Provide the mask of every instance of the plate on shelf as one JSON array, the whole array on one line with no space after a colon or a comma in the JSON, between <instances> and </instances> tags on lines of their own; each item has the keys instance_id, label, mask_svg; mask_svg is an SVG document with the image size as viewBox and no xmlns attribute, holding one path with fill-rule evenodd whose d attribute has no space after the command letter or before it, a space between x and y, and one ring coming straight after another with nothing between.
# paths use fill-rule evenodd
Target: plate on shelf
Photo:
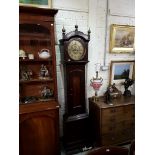
<instances>
[{"instance_id":1,"label":"plate on shelf","mask_svg":"<svg viewBox=\"0 0 155 155\"><path fill-rule=\"evenodd\" d=\"M43 59L47 59L51 57L49 50L50 49L42 49L39 53L38 51L39 58Z\"/></svg>"}]
</instances>

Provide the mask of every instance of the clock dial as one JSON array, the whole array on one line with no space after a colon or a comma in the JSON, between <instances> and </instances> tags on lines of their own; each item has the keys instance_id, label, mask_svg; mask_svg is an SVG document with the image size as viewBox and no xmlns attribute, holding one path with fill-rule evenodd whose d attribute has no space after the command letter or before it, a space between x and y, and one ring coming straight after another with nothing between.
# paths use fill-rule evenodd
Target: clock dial
<instances>
[{"instance_id":1,"label":"clock dial","mask_svg":"<svg viewBox=\"0 0 155 155\"><path fill-rule=\"evenodd\" d=\"M68 55L69 55L71 59L76 60L80 60L84 57L85 53L85 50L81 42L76 40L73 40L69 43L68 48Z\"/></svg>"}]
</instances>

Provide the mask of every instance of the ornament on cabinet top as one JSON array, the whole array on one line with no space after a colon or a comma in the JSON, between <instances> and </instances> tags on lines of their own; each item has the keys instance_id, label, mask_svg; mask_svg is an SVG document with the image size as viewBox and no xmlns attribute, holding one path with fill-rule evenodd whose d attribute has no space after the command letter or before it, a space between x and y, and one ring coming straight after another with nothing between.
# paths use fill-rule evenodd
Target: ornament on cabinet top
<instances>
[{"instance_id":1,"label":"ornament on cabinet top","mask_svg":"<svg viewBox=\"0 0 155 155\"><path fill-rule=\"evenodd\" d=\"M43 59L47 59L51 57L49 49L42 49L39 53L38 51L39 58Z\"/></svg>"},{"instance_id":2,"label":"ornament on cabinet top","mask_svg":"<svg viewBox=\"0 0 155 155\"><path fill-rule=\"evenodd\" d=\"M134 80L129 78L125 79L125 82L123 83L124 87L125 90L123 95L125 96L129 96L130 98L131 94L131 91L127 89L130 87L130 86L134 84Z\"/></svg>"},{"instance_id":3,"label":"ornament on cabinet top","mask_svg":"<svg viewBox=\"0 0 155 155\"><path fill-rule=\"evenodd\" d=\"M116 88L115 83L114 83L108 87L107 90L104 95L106 100L106 104L107 103L112 105L113 103L112 102L113 100L121 97L122 96L122 92Z\"/></svg>"},{"instance_id":4,"label":"ornament on cabinet top","mask_svg":"<svg viewBox=\"0 0 155 155\"><path fill-rule=\"evenodd\" d=\"M33 53L29 53L28 56L29 60L33 60L34 58L34 54Z\"/></svg>"},{"instance_id":5,"label":"ornament on cabinet top","mask_svg":"<svg viewBox=\"0 0 155 155\"><path fill-rule=\"evenodd\" d=\"M32 71L32 70L26 67L20 67L20 79L23 80L28 80L32 79L33 72Z\"/></svg>"},{"instance_id":6,"label":"ornament on cabinet top","mask_svg":"<svg viewBox=\"0 0 155 155\"><path fill-rule=\"evenodd\" d=\"M34 96L27 96L21 99L21 103L26 103L24 104L28 103L32 103L38 101L38 98Z\"/></svg>"},{"instance_id":7,"label":"ornament on cabinet top","mask_svg":"<svg viewBox=\"0 0 155 155\"><path fill-rule=\"evenodd\" d=\"M49 88L46 86L45 85L41 92L41 98L44 99L48 99L52 97L53 95L53 90Z\"/></svg>"},{"instance_id":8,"label":"ornament on cabinet top","mask_svg":"<svg viewBox=\"0 0 155 155\"><path fill-rule=\"evenodd\" d=\"M103 79L101 76L99 79L98 75L98 71L96 71L96 77L95 78L93 77L90 81L90 86L92 86L95 92L95 96L92 97L93 100L96 101L98 100L98 94L97 93L102 85L103 81Z\"/></svg>"},{"instance_id":9,"label":"ornament on cabinet top","mask_svg":"<svg viewBox=\"0 0 155 155\"><path fill-rule=\"evenodd\" d=\"M26 52L24 50L20 49L19 52L19 58L25 59L27 56L26 57Z\"/></svg>"},{"instance_id":10,"label":"ornament on cabinet top","mask_svg":"<svg viewBox=\"0 0 155 155\"><path fill-rule=\"evenodd\" d=\"M42 64L40 70L39 78L42 79L49 79L50 77L49 76L49 72L46 66L47 65Z\"/></svg>"}]
</instances>

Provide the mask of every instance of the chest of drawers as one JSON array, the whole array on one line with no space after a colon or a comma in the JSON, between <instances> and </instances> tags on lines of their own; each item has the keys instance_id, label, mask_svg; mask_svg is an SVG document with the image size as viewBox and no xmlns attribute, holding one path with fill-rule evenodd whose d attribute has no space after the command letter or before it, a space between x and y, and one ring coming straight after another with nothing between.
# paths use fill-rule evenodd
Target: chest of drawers
<instances>
[{"instance_id":1,"label":"chest of drawers","mask_svg":"<svg viewBox=\"0 0 155 155\"><path fill-rule=\"evenodd\" d=\"M135 98L134 96L128 97L126 97L122 96L121 98L113 100L113 105L109 105L105 103L103 98L101 97L100 96L99 101L93 102L90 97L89 101L89 111L92 128L94 138L98 145L116 145L125 143L130 141L134 139L135 129Z\"/></svg>"}]
</instances>

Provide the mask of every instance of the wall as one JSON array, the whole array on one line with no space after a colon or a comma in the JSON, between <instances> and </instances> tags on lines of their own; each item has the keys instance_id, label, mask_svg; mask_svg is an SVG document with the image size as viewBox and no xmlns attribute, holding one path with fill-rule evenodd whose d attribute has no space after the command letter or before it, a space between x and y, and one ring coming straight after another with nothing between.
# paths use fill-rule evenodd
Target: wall
<instances>
[{"instance_id":1,"label":"wall","mask_svg":"<svg viewBox=\"0 0 155 155\"><path fill-rule=\"evenodd\" d=\"M94 91L90 85L90 79L95 76L95 64L100 62L101 66L105 65L107 69L104 71L100 71L99 74L103 79L103 85L98 93L100 96L105 92L107 87L109 83L109 67L111 60L134 60L135 57L134 54L109 54L109 29L111 24L121 24L134 25L135 18L134 17L134 0L108 0L108 4L106 0L53 0L53 8L57 8L59 10L57 14L55 19L56 23L56 30L55 34L56 38L56 46L57 68L58 94L59 102L61 106L60 111L60 132L62 137L62 120L64 112L64 95L63 76L63 72L62 67L60 63L60 58L59 41L62 37L62 29L64 25L66 32L73 31L76 23L78 26L80 31L87 33L88 29L91 28L91 38L89 44L89 62L87 66L87 76L86 81L87 93L87 97L90 97L94 95ZM119 89L123 91L123 86L118 86ZM134 94L134 85L131 89Z\"/></svg>"}]
</instances>

